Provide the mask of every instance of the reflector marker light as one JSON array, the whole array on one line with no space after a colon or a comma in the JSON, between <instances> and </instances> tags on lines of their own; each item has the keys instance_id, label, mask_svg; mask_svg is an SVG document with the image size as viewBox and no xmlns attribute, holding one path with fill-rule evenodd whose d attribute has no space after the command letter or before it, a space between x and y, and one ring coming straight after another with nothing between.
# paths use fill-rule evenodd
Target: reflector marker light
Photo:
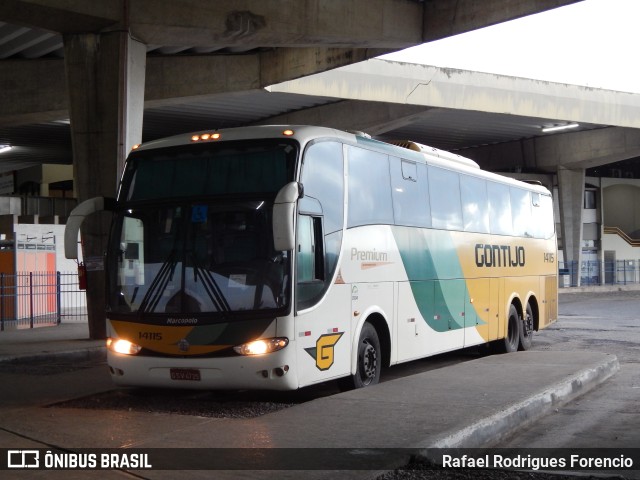
<instances>
[{"instance_id":1,"label":"reflector marker light","mask_svg":"<svg viewBox=\"0 0 640 480\"><path fill-rule=\"evenodd\" d=\"M290 129L289 129L282 131L282 134L286 136L290 136L294 135L294 131Z\"/></svg>"},{"instance_id":2,"label":"reflector marker light","mask_svg":"<svg viewBox=\"0 0 640 480\"><path fill-rule=\"evenodd\" d=\"M213 133L205 133L191 136L191 141L194 142L203 141L214 140L218 140L221 136L221 134L217 132Z\"/></svg>"}]
</instances>

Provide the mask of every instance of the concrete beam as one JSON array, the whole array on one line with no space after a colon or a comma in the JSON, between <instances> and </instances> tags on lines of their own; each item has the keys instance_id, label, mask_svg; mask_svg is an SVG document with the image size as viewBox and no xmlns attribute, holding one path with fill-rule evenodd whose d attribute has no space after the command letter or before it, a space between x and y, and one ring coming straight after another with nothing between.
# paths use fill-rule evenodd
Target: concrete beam
<instances>
[{"instance_id":1,"label":"concrete beam","mask_svg":"<svg viewBox=\"0 0 640 480\"><path fill-rule=\"evenodd\" d=\"M8 23L28 26L59 33L76 33L97 32L119 22L124 12L123 0L116 1L108 0L93 0L89 3L85 0L1 0L0 5L0 19Z\"/></svg>"},{"instance_id":2,"label":"concrete beam","mask_svg":"<svg viewBox=\"0 0 640 480\"><path fill-rule=\"evenodd\" d=\"M421 3L403 0L352 0L348 2L333 0L236 0L232 2L202 2L198 0L184 0L180 2L149 0L130 1L129 20L132 32L148 45L218 45L222 47L263 47L267 46L312 47L319 45L330 45L334 47L375 47L400 49L421 43L423 7Z\"/></svg>"},{"instance_id":3,"label":"concrete beam","mask_svg":"<svg viewBox=\"0 0 640 480\"><path fill-rule=\"evenodd\" d=\"M82 201L95 196L114 196L124 160L134 144L142 142L142 130L145 63L146 58L144 45L131 39L125 31L98 35L90 34L65 36L65 62L67 74L68 89L74 93L70 99L70 113L74 159L74 170L77 182L78 199Z\"/></svg>"},{"instance_id":4,"label":"concrete beam","mask_svg":"<svg viewBox=\"0 0 640 480\"><path fill-rule=\"evenodd\" d=\"M584 191L585 173L584 169L568 169L561 167L558 172L560 221L562 232L562 248L565 262L574 262L571 269L571 285L580 286L581 272L583 223L582 218L584 198Z\"/></svg>"},{"instance_id":5,"label":"concrete beam","mask_svg":"<svg viewBox=\"0 0 640 480\"><path fill-rule=\"evenodd\" d=\"M388 50L361 48L310 47L312 48L282 48L260 53L260 87L264 88L270 85L306 76L313 75L367 60L388 52Z\"/></svg>"},{"instance_id":6,"label":"concrete beam","mask_svg":"<svg viewBox=\"0 0 640 480\"><path fill-rule=\"evenodd\" d=\"M272 86L271 91L322 96L332 96L346 99L376 101L508 114L545 119L555 119L594 124L640 128L640 95L508 76L375 59L366 61L316 75Z\"/></svg>"},{"instance_id":7,"label":"concrete beam","mask_svg":"<svg viewBox=\"0 0 640 480\"><path fill-rule=\"evenodd\" d=\"M609 127L605 128L524 139L519 141L468 149L463 153L476 161L484 168L495 171L520 169L553 172L560 168L572 170L591 168L633 158L640 157L640 129Z\"/></svg>"},{"instance_id":8,"label":"concrete beam","mask_svg":"<svg viewBox=\"0 0 640 480\"><path fill-rule=\"evenodd\" d=\"M3 0L0 4L0 18L10 23L30 26L61 33L96 33L104 29L124 27L147 45L245 47L255 48L269 46L311 47L321 44L337 47L382 48L399 49L488 26L573 3L577 0L443 0L423 2L407 0L308 0L235 0L231 2L202 2L198 0L118 0Z\"/></svg>"},{"instance_id":9,"label":"concrete beam","mask_svg":"<svg viewBox=\"0 0 640 480\"><path fill-rule=\"evenodd\" d=\"M191 100L225 92L233 92L251 90L260 88L260 65L259 56L255 54L232 56L195 56L151 57L147 58L147 72L145 82L145 107L156 107L182 103Z\"/></svg>"},{"instance_id":10,"label":"concrete beam","mask_svg":"<svg viewBox=\"0 0 640 480\"><path fill-rule=\"evenodd\" d=\"M324 48L315 47L294 49L284 48L271 51L242 55L176 56L148 57L145 84L145 106L150 108L182 103L219 94L258 89L272 84L339 67L380 55L380 50ZM2 62L6 68L0 69L0 90L5 100L0 103L0 126L10 126L39 123L68 118L68 94L65 80L64 63L63 59L42 59L38 60L11 60Z\"/></svg>"},{"instance_id":11,"label":"concrete beam","mask_svg":"<svg viewBox=\"0 0 640 480\"><path fill-rule=\"evenodd\" d=\"M553 137L540 137L536 139L535 151L538 162L542 167L555 165L574 170L595 167L640 156L640 129L622 128L606 128L558 135Z\"/></svg>"},{"instance_id":12,"label":"concrete beam","mask_svg":"<svg viewBox=\"0 0 640 480\"><path fill-rule=\"evenodd\" d=\"M68 118L68 96L63 59L43 59L34 61L16 60L4 60L0 69L0 94L2 98L0 105L0 127L39 123Z\"/></svg>"},{"instance_id":13,"label":"concrete beam","mask_svg":"<svg viewBox=\"0 0 640 480\"><path fill-rule=\"evenodd\" d=\"M142 141L142 127L146 49L144 45L132 39L127 32L112 32L101 34L66 35L64 39L65 59L69 90L74 93L70 96L70 106L74 169L74 184L79 202L98 196L114 197L116 193L116 186L123 169L124 160L133 145ZM97 339L106 337L104 286L104 267L97 266L87 270L87 299L90 338ZM109 215L90 215L82 224L82 238L84 258L101 259L106 247L109 224Z\"/></svg>"},{"instance_id":14,"label":"concrete beam","mask_svg":"<svg viewBox=\"0 0 640 480\"><path fill-rule=\"evenodd\" d=\"M422 42L423 5L419 2L404 0L308 0L235 0L231 2L203 2L199 0L130 0L126 1L100 0L4 0L0 5L0 18L5 21L62 33L95 32L108 28L125 27L137 38L147 45L183 46L206 46L254 48L273 47L314 47L318 45L329 45L333 47L402 49Z\"/></svg>"},{"instance_id":15,"label":"concrete beam","mask_svg":"<svg viewBox=\"0 0 640 480\"><path fill-rule=\"evenodd\" d=\"M305 124L331 127L343 130L357 130L374 135L378 135L388 132L417 121L428 109L424 107L408 105L398 105L375 102L339 101L335 103L307 109L282 115L271 117L257 123L261 125L274 124Z\"/></svg>"},{"instance_id":16,"label":"concrete beam","mask_svg":"<svg viewBox=\"0 0 640 480\"><path fill-rule=\"evenodd\" d=\"M439 0L425 2L424 42L436 40L507 21L574 3L578 0Z\"/></svg>"}]
</instances>

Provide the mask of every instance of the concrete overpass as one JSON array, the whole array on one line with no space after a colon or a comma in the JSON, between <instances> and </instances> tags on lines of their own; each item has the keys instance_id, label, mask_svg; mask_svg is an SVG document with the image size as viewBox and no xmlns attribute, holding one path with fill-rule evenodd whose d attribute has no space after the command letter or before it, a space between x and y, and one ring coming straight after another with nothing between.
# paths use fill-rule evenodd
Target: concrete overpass
<instances>
[{"instance_id":1,"label":"concrete overpass","mask_svg":"<svg viewBox=\"0 0 640 480\"><path fill-rule=\"evenodd\" d=\"M474 147L489 168L515 164L485 144L524 145L516 162L552 171L556 165L550 156L536 153L547 141L522 132L545 115L547 124L577 120L570 108L553 112L553 102L570 91L560 88L556 95L546 95L546 109L538 105L540 93L513 92L513 97L502 98L512 80L484 78L484 102L477 97L457 94L467 76L478 82L478 74L435 69L433 77L405 78L408 89L395 98L379 96L379 85L371 87L376 94L360 98L348 92L313 94L313 90L293 94L272 86L270 95L263 88L357 63L381 54L565 5L575 0L353 0L349 2L333 0L239 0L222 5L218 2L152 0L4 0L0 5L0 63L0 140L19 146L0 160L14 170L24 162L69 162L69 140L60 140L70 131L78 199L112 194L126 153L136 143L165 134L211 126L213 116L218 127L261 122L274 122L293 112L304 123L332 123L344 128L365 129L381 135L399 134L421 122L442 123L443 117L462 124L478 113L503 125L518 117L522 128L512 128L510 136L497 127L492 134L459 138L443 135L441 145L413 135L414 139L447 148L443 143L457 142L455 149ZM561 169L565 224L568 211L577 212L584 176L579 155ZM106 226L98 221L84 229L85 255L100 255ZM625 149L608 154L610 159L631 157L637 144L631 125L624 125L610 142L624 141ZM101 318L101 272L95 272L89 297L91 317ZM603 113L592 116L584 130L571 135L602 135L600 126L618 125ZM579 239L574 232L564 238L570 252L579 252ZM560 158L563 151L574 151L570 140L562 151L554 141L548 148ZM575 99L576 108L586 114L589 100ZM508 111L515 98L521 98L518 112ZM350 122L344 122L345 112L359 112ZM257 105L272 105L256 115ZM189 120L178 126L176 119L182 116ZM499 107L493 110L486 106L493 103ZM40 132L45 140L35 139Z\"/></svg>"},{"instance_id":2,"label":"concrete overpass","mask_svg":"<svg viewBox=\"0 0 640 480\"><path fill-rule=\"evenodd\" d=\"M382 138L416 138L414 125L440 121L453 108L457 118L482 112L477 117L477 130L461 130L458 146L459 153L474 159L485 169L504 172L557 173L558 181L561 232L565 261L581 261L583 224L582 213L586 169L624 160L640 157L640 95L491 74L372 59L367 61L269 87L268 91L338 97L347 100L346 104L325 106L269 119L269 122L295 123L311 115L316 124L348 127L361 119L360 126ZM569 133L543 133L544 127L572 123L580 124ZM494 130L505 128L503 138L492 143L487 129ZM434 144L429 138L422 139L427 144ZM553 189L553 183L546 182L548 188Z\"/></svg>"}]
</instances>

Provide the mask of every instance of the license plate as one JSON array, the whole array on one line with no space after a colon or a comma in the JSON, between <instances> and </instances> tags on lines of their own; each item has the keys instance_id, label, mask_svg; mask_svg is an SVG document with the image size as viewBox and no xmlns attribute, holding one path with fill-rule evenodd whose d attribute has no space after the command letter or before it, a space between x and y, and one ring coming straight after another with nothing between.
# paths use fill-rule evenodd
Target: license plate
<instances>
[{"instance_id":1,"label":"license plate","mask_svg":"<svg viewBox=\"0 0 640 480\"><path fill-rule=\"evenodd\" d=\"M201 381L200 371L196 369L187 369L172 368L170 371L170 377L172 380L193 381Z\"/></svg>"}]
</instances>

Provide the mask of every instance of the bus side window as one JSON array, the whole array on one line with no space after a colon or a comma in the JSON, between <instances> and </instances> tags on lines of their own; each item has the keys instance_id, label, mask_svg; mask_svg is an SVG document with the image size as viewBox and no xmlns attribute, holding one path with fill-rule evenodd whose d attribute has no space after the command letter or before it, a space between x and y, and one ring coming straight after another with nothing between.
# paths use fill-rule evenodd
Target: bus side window
<instances>
[{"instance_id":1,"label":"bus side window","mask_svg":"<svg viewBox=\"0 0 640 480\"><path fill-rule=\"evenodd\" d=\"M420 164L390 156L390 167L392 187L392 194L395 225L426 227L431 227L431 212L427 181L427 168L425 164Z\"/></svg>"},{"instance_id":2,"label":"bus side window","mask_svg":"<svg viewBox=\"0 0 640 480\"><path fill-rule=\"evenodd\" d=\"M298 256L297 271L299 283L324 280L324 258L322 244L322 225L320 217L314 217L306 215L300 215L298 218Z\"/></svg>"},{"instance_id":3,"label":"bus side window","mask_svg":"<svg viewBox=\"0 0 640 480\"><path fill-rule=\"evenodd\" d=\"M461 175L460 180L464 231L470 232L489 233L489 211L486 180L467 175Z\"/></svg>"},{"instance_id":4,"label":"bus side window","mask_svg":"<svg viewBox=\"0 0 640 480\"><path fill-rule=\"evenodd\" d=\"M513 235L513 230L509 186L492 182L487 183L488 191L489 204L490 234Z\"/></svg>"},{"instance_id":5,"label":"bus side window","mask_svg":"<svg viewBox=\"0 0 640 480\"><path fill-rule=\"evenodd\" d=\"M349 197L347 222L349 228L358 226L379 224L388 225L394 223L391 188L389 177L389 160L387 155L357 147L348 146L348 164L349 178L348 193Z\"/></svg>"},{"instance_id":6,"label":"bus side window","mask_svg":"<svg viewBox=\"0 0 640 480\"><path fill-rule=\"evenodd\" d=\"M553 216L553 204L550 196L534 193L532 196L532 227L534 230L534 236L537 238L547 239L552 237L554 233L555 227Z\"/></svg>"},{"instance_id":7,"label":"bus side window","mask_svg":"<svg viewBox=\"0 0 640 480\"><path fill-rule=\"evenodd\" d=\"M512 223L513 227L513 234L519 236L528 237L530 238L535 236L533 231L534 227L531 223L532 215L532 202L530 192L519 188L510 187L510 200L513 219Z\"/></svg>"},{"instance_id":8,"label":"bus side window","mask_svg":"<svg viewBox=\"0 0 640 480\"><path fill-rule=\"evenodd\" d=\"M460 191L459 174L442 168L429 166L428 171L429 191L431 203L432 224L433 228L453 230L463 230L462 209Z\"/></svg>"}]
</instances>

